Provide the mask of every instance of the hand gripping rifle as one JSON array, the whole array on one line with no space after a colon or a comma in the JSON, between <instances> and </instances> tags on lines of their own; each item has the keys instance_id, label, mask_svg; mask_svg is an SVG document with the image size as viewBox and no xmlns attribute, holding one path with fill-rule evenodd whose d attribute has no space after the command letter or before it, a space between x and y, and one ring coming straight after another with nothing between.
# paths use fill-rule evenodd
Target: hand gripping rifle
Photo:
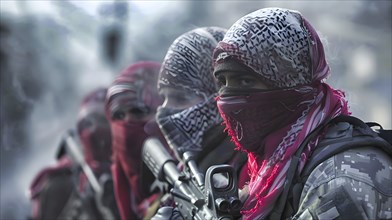
<instances>
[{"instance_id":1,"label":"hand gripping rifle","mask_svg":"<svg viewBox=\"0 0 392 220\"><path fill-rule=\"evenodd\" d=\"M237 176L235 171L231 165L215 165L208 168L205 179L197 168L192 152L185 152L183 155L185 166L183 171L179 171L172 156L167 151L162 144L157 138L149 138L144 143L142 154L143 160L157 179L170 185L171 189L170 191L174 199L176 206L179 210L185 219L210 220L210 219L225 220L233 219L240 216L239 211L241 207L241 203L238 197ZM216 180L224 175L224 184L218 184Z\"/></svg>"}]
</instances>

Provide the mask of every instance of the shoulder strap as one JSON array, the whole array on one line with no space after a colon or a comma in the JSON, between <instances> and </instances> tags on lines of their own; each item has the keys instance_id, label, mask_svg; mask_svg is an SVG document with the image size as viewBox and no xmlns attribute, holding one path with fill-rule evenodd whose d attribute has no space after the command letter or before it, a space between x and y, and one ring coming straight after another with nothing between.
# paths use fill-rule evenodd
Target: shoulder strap
<instances>
[{"instance_id":1,"label":"shoulder strap","mask_svg":"<svg viewBox=\"0 0 392 220\"><path fill-rule=\"evenodd\" d=\"M373 146L384 150L387 154L392 155L392 147L390 143L386 138L391 138L391 130L384 130L381 126L376 124L382 128L378 130L382 132L384 139L380 134L374 131L364 122L359 119L352 116L343 115L338 117L331 122L337 123L342 122L347 122L354 126L352 133L345 137L335 138L336 139L322 141L316 148L306 166L302 172L301 176L308 176L313 169L321 162L336 154L340 153L351 148L355 148L369 146Z\"/></svg>"},{"instance_id":2,"label":"shoulder strap","mask_svg":"<svg viewBox=\"0 0 392 220\"><path fill-rule=\"evenodd\" d=\"M389 143L392 144L392 130L389 130L383 129L383 127L379 124L375 122L367 122L366 124L371 128L376 126L380 128L376 129L374 129L378 134L378 135Z\"/></svg>"},{"instance_id":3,"label":"shoulder strap","mask_svg":"<svg viewBox=\"0 0 392 220\"><path fill-rule=\"evenodd\" d=\"M392 130L387 129L389 130L383 128L379 123L375 122L366 122L366 123L359 119L355 117L346 115L341 115L336 118L332 120L335 122L347 122L355 126L366 129L367 130L372 131L376 134L373 136L379 136L391 145L392 145ZM372 127L378 127L378 129L374 128Z\"/></svg>"},{"instance_id":4,"label":"shoulder strap","mask_svg":"<svg viewBox=\"0 0 392 220\"><path fill-rule=\"evenodd\" d=\"M315 150L310 158L301 174L301 179L306 178L310 175L311 171L319 164L323 161L331 157L336 154L340 153L349 149L363 147L368 146L372 146L377 147L383 150L388 154L392 155L392 148L390 144L375 132L365 123L359 119L351 116L340 116L331 122L333 123L346 122L354 126L352 133L344 137L334 138L330 140L325 140L319 143Z\"/></svg>"}]
</instances>

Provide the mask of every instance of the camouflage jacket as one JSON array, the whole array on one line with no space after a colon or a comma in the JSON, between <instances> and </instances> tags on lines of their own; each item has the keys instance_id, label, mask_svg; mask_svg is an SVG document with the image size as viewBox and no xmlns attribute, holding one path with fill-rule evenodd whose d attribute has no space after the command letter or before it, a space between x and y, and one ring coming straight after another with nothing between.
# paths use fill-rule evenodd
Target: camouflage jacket
<instances>
[{"instance_id":1,"label":"camouflage jacket","mask_svg":"<svg viewBox=\"0 0 392 220\"><path fill-rule=\"evenodd\" d=\"M392 159L384 152L378 149L371 147L363 147L365 148L352 149L336 155L320 164L310 175L305 185L301 195L299 212L295 215L295 219L392 219Z\"/></svg>"},{"instance_id":2,"label":"camouflage jacket","mask_svg":"<svg viewBox=\"0 0 392 220\"><path fill-rule=\"evenodd\" d=\"M300 197L299 208L293 219L388 219L392 219L392 157L384 151L375 147L370 146L350 149L337 154L320 163L310 174L306 181ZM350 132L348 128L346 132Z\"/></svg>"}]
</instances>

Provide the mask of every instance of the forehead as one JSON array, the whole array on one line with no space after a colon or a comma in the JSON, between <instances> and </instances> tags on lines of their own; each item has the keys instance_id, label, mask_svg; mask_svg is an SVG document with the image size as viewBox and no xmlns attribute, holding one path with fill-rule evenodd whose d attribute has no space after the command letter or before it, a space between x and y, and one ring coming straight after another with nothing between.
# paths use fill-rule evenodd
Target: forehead
<instances>
[{"instance_id":1,"label":"forehead","mask_svg":"<svg viewBox=\"0 0 392 220\"><path fill-rule=\"evenodd\" d=\"M128 102L137 101L137 99L138 97L136 92L134 91L126 91L128 92L124 92L116 94L112 97L112 101L123 103L121 102Z\"/></svg>"},{"instance_id":2,"label":"forehead","mask_svg":"<svg viewBox=\"0 0 392 220\"><path fill-rule=\"evenodd\" d=\"M110 109L113 111L120 109L127 109L137 107L141 107L150 106L149 104L145 102L145 99L141 96L134 92L124 92L122 93L114 95L110 103Z\"/></svg>"}]
</instances>

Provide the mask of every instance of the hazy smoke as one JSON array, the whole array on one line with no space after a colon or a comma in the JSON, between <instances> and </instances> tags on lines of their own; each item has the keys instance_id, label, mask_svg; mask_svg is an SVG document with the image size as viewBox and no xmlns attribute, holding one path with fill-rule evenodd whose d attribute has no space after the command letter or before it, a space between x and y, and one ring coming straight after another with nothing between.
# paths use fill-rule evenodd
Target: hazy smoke
<instances>
[{"instance_id":1,"label":"hazy smoke","mask_svg":"<svg viewBox=\"0 0 392 220\"><path fill-rule=\"evenodd\" d=\"M347 89L353 113L367 121L377 121L388 128L392 128L391 109L391 20L391 1L300 2L286 1L181 1L161 2L160 10L149 4L147 10L141 10L131 2L121 2L120 10L110 3L106 3L91 14L92 8L98 1L81 1L76 6L70 1L1 1L0 37L1 99L0 105L1 133L0 219L25 219L30 213L29 202L25 193L33 178L40 169L55 162L54 155L63 132L74 125L79 103L83 96L96 87L108 85L116 74L132 62L145 59L162 61L168 47L177 36L196 27L207 26L221 26L227 28L240 17L259 8L273 6L292 8L301 11L328 41L327 54L332 70L332 75L329 82L336 87ZM365 59L371 57L366 62L366 71L360 71L361 77L355 75L358 60ZM34 8L40 8L38 14Z\"/></svg>"}]
</instances>

